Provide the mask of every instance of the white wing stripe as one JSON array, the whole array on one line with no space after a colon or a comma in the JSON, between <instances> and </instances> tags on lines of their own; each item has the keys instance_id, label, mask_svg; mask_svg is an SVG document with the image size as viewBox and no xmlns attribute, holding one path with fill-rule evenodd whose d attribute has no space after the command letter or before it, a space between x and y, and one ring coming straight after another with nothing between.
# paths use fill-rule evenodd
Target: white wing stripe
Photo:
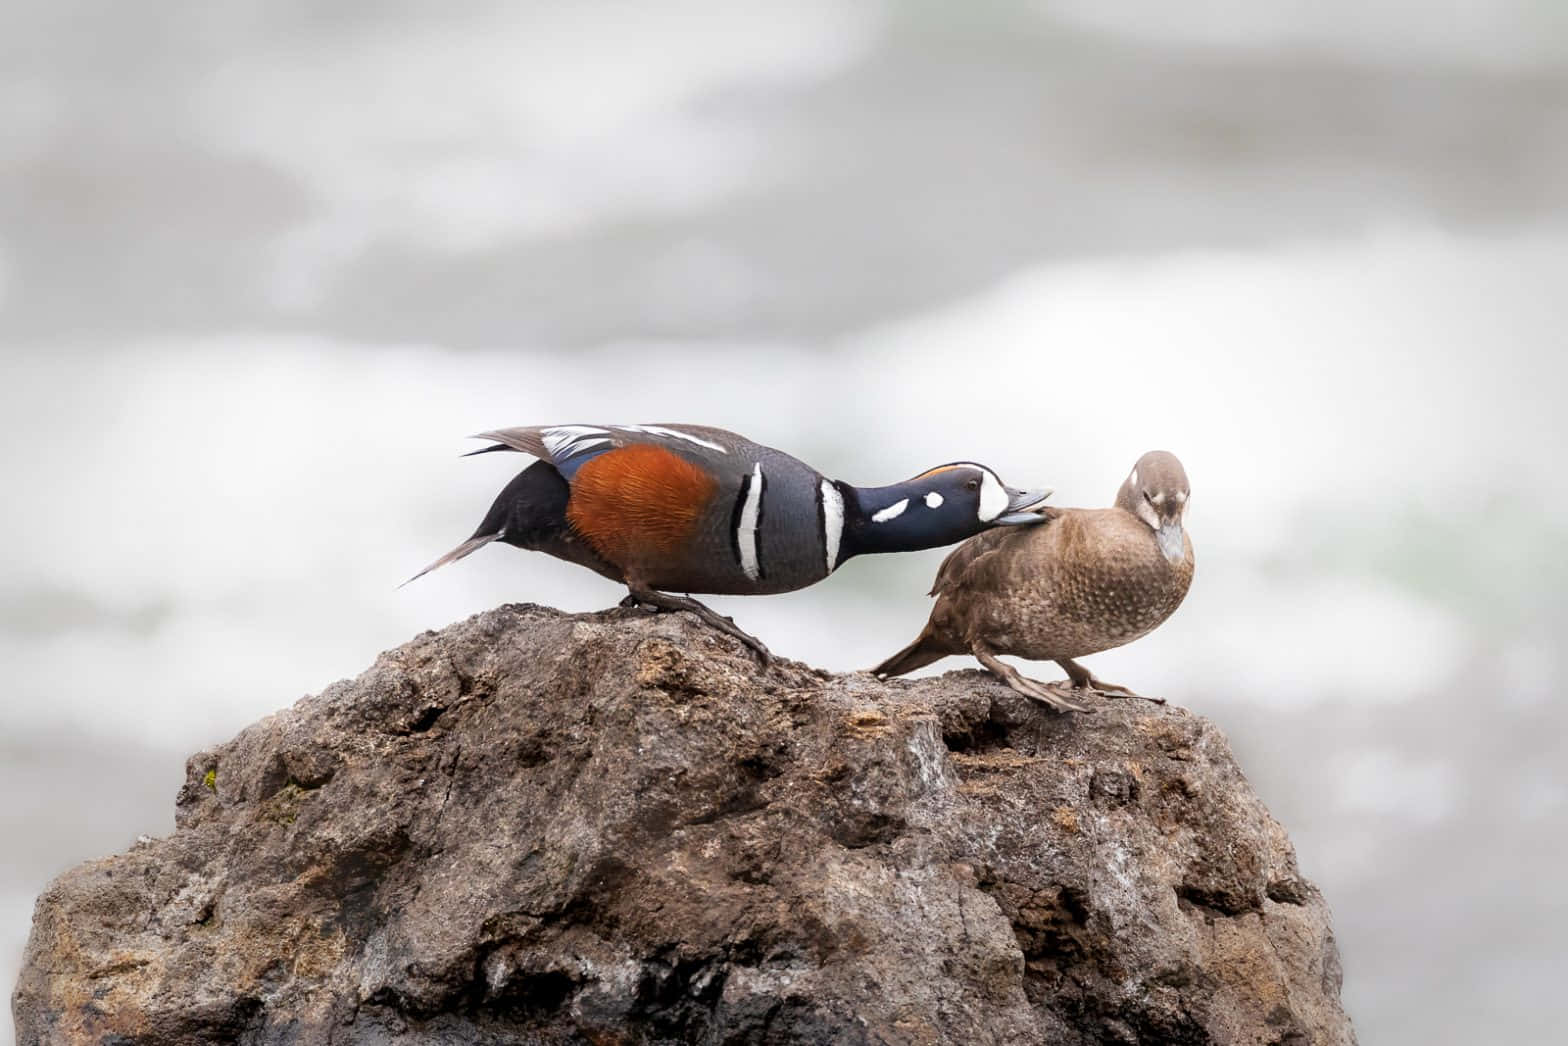
<instances>
[{"instance_id":1,"label":"white wing stripe","mask_svg":"<svg viewBox=\"0 0 1568 1046\"><path fill-rule=\"evenodd\" d=\"M684 441L710 449L720 453L728 453L727 449L721 445L685 432L670 428L654 425L618 425L617 428L627 431L660 436Z\"/></svg>"},{"instance_id":2,"label":"white wing stripe","mask_svg":"<svg viewBox=\"0 0 1568 1046\"><path fill-rule=\"evenodd\" d=\"M606 427L583 425L550 426L541 430L541 439L552 458L565 459L612 441L611 429L681 441L722 453L729 453L728 449L720 444L669 427L653 425L617 425Z\"/></svg>"},{"instance_id":3,"label":"white wing stripe","mask_svg":"<svg viewBox=\"0 0 1568 1046\"><path fill-rule=\"evenodd\" d=\"M604 442L608 442L608 433L604 428L590 426L574 425L550 427L541 430L541 438L547 450L553 458L566 458Z\"/></svg>"}]
</instances>

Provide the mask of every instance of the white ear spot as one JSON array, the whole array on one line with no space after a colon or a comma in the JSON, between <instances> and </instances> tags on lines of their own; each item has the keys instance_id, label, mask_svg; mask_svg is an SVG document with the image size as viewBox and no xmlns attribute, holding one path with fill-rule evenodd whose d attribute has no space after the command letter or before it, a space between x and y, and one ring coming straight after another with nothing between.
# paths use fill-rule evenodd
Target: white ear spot
<instances>
[{"instance_id":1,"label":"white ear spot","mask_svg":"<svg viewBox=\"0 0 1568 1046\"><path fill-rule=\"evenodd\" d=\"M908 507L909 499L905 498L875 513L871 517L872 521L878 523L889 521L901 515Z\"/></svg>"},{"instance_id":2,"label":"white ear spot","mask_svg":"<svg viewBox=\"0 0 1568 1046\"><path fill-rule=\"evenodd\" d=\"M924 502L927 507L934 509L939 507L945 502L943 497L939 492L931 491L925 495Z\"/></svg>"},{"instance_id":3,"label":"white ear spot","mask_svg":"<svg viewBox=\"0 0 1568 1046\"><path fill-rule=\"evenodd\" d=\"M1007 508L1010 500L1004 486L995 474L986 469L982 469L982 481L979 501L978 520L988 523L1000 516Z\"/></svg>"},{"instance_id":4,"label":"white ear spot","mask_svg":"<svg viewBox=\"0 0 1568 1046\"><path fill-rule=\"evenodd\" d=\"M1187 501L1188 495L1186 492L1177 492L1174 497L1179 504L1183 504Z\"/></svg>"}]
</instances>

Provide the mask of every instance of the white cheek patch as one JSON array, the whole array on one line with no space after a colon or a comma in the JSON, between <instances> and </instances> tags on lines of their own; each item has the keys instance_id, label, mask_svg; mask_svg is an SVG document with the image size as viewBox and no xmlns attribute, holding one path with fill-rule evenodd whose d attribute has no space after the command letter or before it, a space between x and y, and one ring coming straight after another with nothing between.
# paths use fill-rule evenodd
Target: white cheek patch
<instances>
[{"instance_id":1,"label":"white cheek patch","mask_svg":"<svg viewBox=\"0 0 1568 1046\"><path fill-rule=\"evenodd\" d=\"M871 518L873 522L879 523L888 521L898 517L908 508L909 498L905 498L873 514Z\"/></svg>"},{"instance_id":2,"label":"white cheek patch","mask_svg":"<svg viewBox=\"0 0 1568 1046\"><path fill-rule=\"evenodd\" d=\"M925 495L924 502L927 507L934 509L939 507L945 502L943 497L939 492L932 491Z\"/></svg>"},{"instance_id":3,"label":"white cheek patch","mask_svg":"<svg viewBox=\"0 0 1568 1046\"><path fill-rule=\"evenodd\" d=\"M1185 504L1188 498L1188 494L1185 492L1177 492L1174 496L1178 504Z\"/></svg>"},{"instance_id":4,"label":"white cheek patch","mask_svg":"<svg viewBox=\"0 0 1568 1046\"><path fill-rule=\"evenodd\" d=\"M997 518L1005 512L1010 500L1004 486L998 478L988 470L982 470L982 481L979 502L978 519L982 522L989 522Z\"/></svg>"}]
</instances>

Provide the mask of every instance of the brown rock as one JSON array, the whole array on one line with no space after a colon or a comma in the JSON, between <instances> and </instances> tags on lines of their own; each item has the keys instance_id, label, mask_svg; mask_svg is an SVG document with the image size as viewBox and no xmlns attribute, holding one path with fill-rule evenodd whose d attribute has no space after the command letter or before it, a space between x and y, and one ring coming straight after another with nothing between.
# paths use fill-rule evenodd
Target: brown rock
<instances>
[{"instance_id":1,"label":"brown rock","mask_svg":"<svg viewBox=\"0 0 1568 1046\"><path fill-rule=\"evenodd\" d=\"M826 675L789 662L763 671L737 645L682 616L568 615L533 606L506 606L391 650L357 680L339 683L189 761L174 835L67 872L41 897L14 1003L20 1043L149 1044L647 1043L1354 1043L1339 1001L1340 967L1323 899L1299 874L1288 839L1247 785L1218 730L1196 715L1137 701L1107 701L1094 716L1042 711L977 671L909 682Z\"/></svg>"}]
</instances>

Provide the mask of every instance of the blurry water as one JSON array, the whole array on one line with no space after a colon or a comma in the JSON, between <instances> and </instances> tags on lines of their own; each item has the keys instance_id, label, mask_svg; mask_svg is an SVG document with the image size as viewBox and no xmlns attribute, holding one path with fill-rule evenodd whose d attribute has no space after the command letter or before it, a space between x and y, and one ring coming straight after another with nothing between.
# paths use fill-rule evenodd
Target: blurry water
<instances>
[{"instance_id":1,"label":"blurry water","mask_svg":"<svg viewBox=\"0 0 1568 1046\"><path fill-rule=\"evenodd\" d=\"M1186 606L1149 639L1093 659L1096 672L1213 715L1333 905L1345 958L1347 1003L1367 1043L1553 1041L1540 997L1561 976L1568 915L1554 889L1568 817L1563 689L1568 486L1561 469L1568 245L1568 92L1561 17L1530 3L1461 5L1445 19L1353 5L1210 2L1172 14L1160 5L926 5L593 5L478 6L448 15L271 4L194 5L164 22L92 6L14 5L0 13L0 36L38 45L0 55L0 479L0 651L9 695L0 706L0 984L12 984L32 897L63 867L169 830L184 756L368 663L379 650L506 600L599 610L621 596L609 582L549 559L494 547L399 591L394 585L469 533L520 457L457 458L466 432L550 421L697 421L734 428L855 483L885 483L959 456L990 462L1012 483L1054 485L1061 505L1106 505L1135 457L1154 446L1177 451L1191 473L1198 576ZM782 654L843 671L866 667L907 641L923 621L938 551L853 561L825 584L781 597L713 600Z\"/></svg>"}]
</instances>

